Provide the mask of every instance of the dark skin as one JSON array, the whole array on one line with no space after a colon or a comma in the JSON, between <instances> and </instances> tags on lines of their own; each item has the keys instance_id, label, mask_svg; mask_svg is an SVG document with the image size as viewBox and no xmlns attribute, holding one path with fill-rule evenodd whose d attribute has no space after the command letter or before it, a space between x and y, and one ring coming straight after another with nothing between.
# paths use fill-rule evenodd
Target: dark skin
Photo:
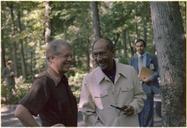
<instances>
[{"instance_id":1,"label":"dark skin","mask_svg":"<svg viewBox=\"0 0 187 128\"><path fill-rule=\"evenodd\" d=\"M101 39L99 40L94 44L93 49L93 53L92 51L93 57L98 66L101 67L102 71L103 70L111 71L114 63L113 62L114 55L114 51L111 50L107 47L108 43L105 39ZM123 111L125 115L130 116L134 114L134 109L133 107L129 105L126 105L122 107Z\"/></svg>"},{"instance_id":2,"label":"dark skin","mask_svg":"<svg viewBox=\"0 0 187 128\"><path fill-rule=\"evenodd\" d=\"M131 106L130 105L122 107L123 111L125 115L130 116L134 114L134 108Z\"/></svg>"}]
</instances>

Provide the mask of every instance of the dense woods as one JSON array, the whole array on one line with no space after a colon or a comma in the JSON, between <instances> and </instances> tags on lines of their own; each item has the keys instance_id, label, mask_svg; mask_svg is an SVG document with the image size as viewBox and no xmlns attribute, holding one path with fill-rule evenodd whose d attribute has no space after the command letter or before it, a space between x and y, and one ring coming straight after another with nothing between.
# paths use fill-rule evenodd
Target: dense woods
<instances>
[{"instance_id":1,"label":"dense woods","mask_svg":"<svg viewBox=\"0 0 187 128\"><path fill-rule=\"evenodd\" d=\"M112 1L108 2L68 2L56 1L52 2L16 1L12 2L8 1L1 1L1 69L4 69L6 60L10 59L13 61L15 73L17 80L17 93L21 93L13 103L17 103L17 100L21 98L30 87L33 77L46 67L45 52L46 43L53 39L61 38L70 42L73 47L74 57L73 70L68 74L69 76L70 83L73 87L73 91L78 97L83 76L94 66L90 52L90 47L94 40L102 36L110 38L115 45L116 51L116 59L123 63L128 64L129 59L134 53L134 43L137 38L142 38L147 42L147 46L146 50L152 53L157 53L159 64L161 81L163 108L167 108L168 110L163 109L163 112L165 119L162 126L184 126L184 122L177 121L182 120L186 117L180 115L185 115L183 109L185 100L181 101L181 99L185 99L185 77L186 57L185 53L186 43L186 2L131 2L117 2ZM176 114L179 115L175 119ZM2 90L5 87L1 86ZM171 109L168 108L170 105Z\"/></svg>"}]
</instances>

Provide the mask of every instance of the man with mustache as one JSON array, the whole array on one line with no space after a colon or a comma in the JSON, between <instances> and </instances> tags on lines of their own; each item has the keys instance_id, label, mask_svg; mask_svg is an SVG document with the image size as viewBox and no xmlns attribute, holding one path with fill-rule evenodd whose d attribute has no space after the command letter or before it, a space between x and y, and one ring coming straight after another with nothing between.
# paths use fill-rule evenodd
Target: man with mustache
<instances>
[{"instance_id":1,"label":"man with mustache","mask_svg":"<svg viewBox=\"0 0 187 128\"><path fill-rule=\"evenodd\" d=\"M144 105L145 95L138 79L137 74L133 67L119 63L114 60L114 47L112 41L106 38L100 38L94 42L92 49L92 54L95 61L98 67L89 73L84 79L81 91L79 106L79 110L83 113L83 117L84 125L89 126L139 126L137 113L141 111Z\"/></svg>"},{"instance_id":2,"label":"man with mustache","mask_svg":"<svg viewBox=\"0 0 187 128\"><path fill-rule=\"evenodd\" d=\"M47 46L46 53L47 63L48 65L47 70L39 74L39 76L35 79L29 92L20 102L20 103L17 107L15 112L15 116L18 117L24 126L39 126L39 125L33 117L33 115L36 116L39 114L41 121L42 126L77 126L77 105L76 100L72 93L68 84L68 80L64 74L69 71L70 65L71 67L72 56L72 52L71 47L66 41L60 40L55 40L53 41L48 43Z\"/></svg>"}]
</instances>

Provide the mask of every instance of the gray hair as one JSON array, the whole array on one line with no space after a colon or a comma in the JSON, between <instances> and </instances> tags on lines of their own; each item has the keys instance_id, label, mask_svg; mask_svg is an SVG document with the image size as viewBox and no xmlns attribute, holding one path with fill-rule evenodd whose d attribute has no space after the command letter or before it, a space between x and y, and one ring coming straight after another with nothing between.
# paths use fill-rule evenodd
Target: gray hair
<instances>
[{"instance_id":1,"label":"gray hair","mask_svg":"<svg viewBox=\"0 0 187 128\"><path fill-rule=\"evenodd\" d=\"M63 52L61 51L62 49L62 45L64 47L71 48L71 45L65 41L60 39L57 40L54 40L48 43L47 45L46 52L46 57L48 61L50 59L48 58L55 56L56 55L58 55Z\"/></svg>"}]
</instances>

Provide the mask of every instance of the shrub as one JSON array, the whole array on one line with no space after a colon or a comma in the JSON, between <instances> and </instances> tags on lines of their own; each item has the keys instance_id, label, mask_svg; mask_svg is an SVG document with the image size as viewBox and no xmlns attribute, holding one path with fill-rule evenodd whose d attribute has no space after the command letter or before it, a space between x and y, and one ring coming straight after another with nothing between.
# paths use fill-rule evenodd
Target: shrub
<instances>
[{"instance_id":1,"label":"shrub","mask_svg":"<svg viewBox=\"0 0 187 128\"><path fill-rule=\"evenodd\" d=\"M74 76L70 76L69 79L69 84L71 88L74 95L76 96L77 100L79 99L80 95L80 90L82 85L82 81L85 75L85 73L76 72Z\"/></svg>"}]
</instances>

